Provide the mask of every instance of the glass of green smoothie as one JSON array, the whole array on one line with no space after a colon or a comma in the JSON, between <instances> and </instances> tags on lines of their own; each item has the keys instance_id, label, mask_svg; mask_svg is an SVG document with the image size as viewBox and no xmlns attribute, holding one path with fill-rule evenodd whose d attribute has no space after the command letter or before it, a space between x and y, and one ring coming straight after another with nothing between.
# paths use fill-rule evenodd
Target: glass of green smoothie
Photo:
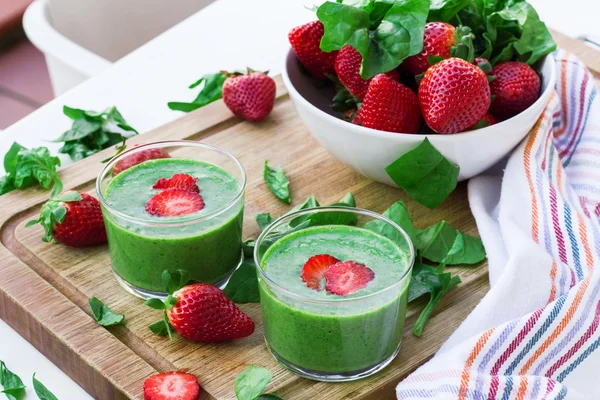
<instances>
[{"instance_id":1,"label":"glass of green smoothie","mask_svg":"<svg viewBox=\"0 0 600 400\"><path fill-rule=\"evenodd\" d=\"M111 262L116 279L125 290L141 298L166 297L161 277L164 270L188 270L191 280L223 286L242 260L241 244L244 197L246 174L240 162L229 153L215 146L191 141L165 141L135 147L117 156L108 163L97 179L96 187L101 205L107 233Z\"/></svg>"},{"instance_id":2,"label":"glass of green smoothie","mask_svg":"<svg viewBox=\"0 0 600 400\"><path fill-rule=\"evenodd\" d=\"M414 258L414 249L409 236L396 224L382 215L363 209L344 207L324 207L303 210L283 216L267 227L257 240L254 255L257 267L266 345L278 362L299 375L311 379L330 382L356 380L372 375L387 366L399 352L407 306L408 289Z\"/></svg>"}]
</instances>

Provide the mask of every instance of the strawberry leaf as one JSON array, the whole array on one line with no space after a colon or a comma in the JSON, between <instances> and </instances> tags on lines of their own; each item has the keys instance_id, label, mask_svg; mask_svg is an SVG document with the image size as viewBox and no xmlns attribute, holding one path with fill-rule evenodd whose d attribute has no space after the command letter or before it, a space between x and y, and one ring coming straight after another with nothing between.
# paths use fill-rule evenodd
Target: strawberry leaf
<instances>
[{"instance_id":1,"label":"strawberry leaf","mask_svg":"<svg viewBox=\"0 0 600 400\"><path fill-rule=\"evenodd\" d=\"M52 232L55 225L63 222L66 215L66 209L62 203L74 202L82 200L82 197L80 193L76 191L70 191L58 196L54 197L47 201L42 207L38 219L27 222L26 227L30 227L36 225L38 222L44 228L45 234L42 240L46 242L50 242L53 239Z\"/></svg>"},{"instance_id":2,"label":"strawberry leaf","mask_svg":"<svg viewBox=\"0 0 600 400\"><path fill-rule=\"evenodd\" d=\"M38 380L36 378L34 373L32 378L33 382L33 386L39 400L58 400L58 398L51 392Z\"/></svg>"},{"instance_id":3,"label":"strawberry leaf","mask_svg":"<svg viewBox=\"0 0 600 400\"><path fill-rule=\"evenodd\" d=\"M154 309L161 310L163 310L165 307L165 303L159 299L155 298L151 298L147 300L146 300L144 304Z\"/></svg>"},{"instance_id":4,"label":"strawberry leaf","mask_svg":"<svg viewBox=\"0 0 600 400\"><path fill-rule=\"evenodd\" d=\"M111 326L121 324L124 320L124 314L117 314L113 312L103 303L98 299L96 297L92 297L89 301L89 305L92 312L93 317L100 325L105 326Z\"/></svg>"},{"instance_id":5,"label":"strawberry leaf","mask_svg":"<svg viewBox=\"0 0 600 400\"><path fill-rule=\"evenodd\" d=\"M169 333L169 329L167 325L164 320L161 320L157 322L150 325L149 324L149 329L155 334L159 336L167 336Z\"/></svg>"},{"instance_id":6,"label":"strawberry leaf","mask_svg":"<svg viewBox=\"0 0 600 400\"><path fill-rule=\"evenodd\" d=\"M19 376L15 374L7 368L5 363L0 360L0 385L2 385L3 389L0 393L4 393L9 400L22 400L25 396L25 386L23 382Z\"/></svg>"},{"instance_id":7,"label":"strawberry leaf","mask_svg":"<svg viewBox=\"0 0 600 400\"><path fill-rule=\"evenodd\" d=\"M222 72L211 74L207 74L188 87L191 89L201 86L201 90L195 99L191 103L181 102L169 102L168 107L172 110L186 112L190 112L202 107L222 98L222 87L226 77Z\"/></svg>"},{"instance_id":8,"label":"strawberry leaf","mask_svg":"<svg viewBox=\"0 0 600 400\"><path fill-rule=\"evenodd\" d=\"M167 269L162 272L162 281L166 292L171 295L176 291L182 288L189 280L189 273L187 270L181 269L172 272Z\"/></svg>"},{"instance_id":9,"label":"strawberry leaf","mask_svg":"<svg viewBox=\"0 0 600 400\"><path fill-rule=\"evenodd\" d=\"M279 167L270 167L267 160L266 162L265 160L263 177L269 188L272 193L279 199L286 203L290 204L292 200L291 199L289 187L289 180L285 174L283 168Z\"/></svg>"}]
</instances>

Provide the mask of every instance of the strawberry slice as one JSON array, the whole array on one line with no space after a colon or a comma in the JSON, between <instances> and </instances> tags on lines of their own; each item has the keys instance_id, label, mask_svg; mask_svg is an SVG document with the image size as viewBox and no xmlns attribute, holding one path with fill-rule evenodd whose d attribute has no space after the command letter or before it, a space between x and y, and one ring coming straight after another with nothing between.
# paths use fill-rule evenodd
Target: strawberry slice
<instances>
[{"instance_id":1,"label":"strawberry slice","mask_svg":"<svg viewBox=\"0 0 600 400\"><path fill-rule=\"evenodd\" d=\"M325 254L320 254L309 258L302 268L301 277L308 287L315 290L322 290L322 281L329 267L341 261L332 256Z\"/></svg>"},{"instance_id":2,"label":"strawberry slice","mask_svg":"<svg viewBox=\"0 0 600 400\"><path fill-rule=\"evenodd\" d=\"M180 372L169 372L153 375L144 381L143 392L144 390L144 400L196 400L199 396L200 387L196 376L188 373Z\"/></svg>"},{"instance_id":3,"label":"strawberry slice","mask_svg":"<svg viewBox=\"0 0 600 400\"><path fill-rule=\"evenodd\" d=\"M136 165L148 160L170 158L170 154L163 149L157 148L155 149L149 149L140 151L125 157L117 162L113 167L113 175L116 176L121 172Z\"/></svg>"},{"instance_id":4,"label":"strawberry slice","mask_svg":"<svg viewBox=\"0 0 600 400\"><path fill-rule=\"evenodd\" d=\"M199 193L199 188L196 182L198 178L194 178L187 174L175 174L170 178L162 178L158 179L152 189L180 189L185 190L189 192L194 192Z\"/></svg>"},{"instance_id":5,"label":"strawberry slice","mask_svg":"<svg viewBox=\"0 0 600 400\"><path fill-rule=\"evenodd\" d=\"M329 267L325 274L326 284L326 290L333 294L344 296L355 292L367 286L368 283L374 279L375 273L369 268L362 264L350 260L343 262L339 262Z\"/></svg>"},{"instance_id":6,"label":"strawberry slice","mask_svg":"<svg viewBox=\"0 0 600 400\"><path fill-rule=\"evenodd\" d=\"M180 189L167 189L153 196L146 204L146 210L149 214L157 216L180 216L196 212L202 210L205 205L203 199L199 193L195 193Z\"/></svg>"}]
</instances>

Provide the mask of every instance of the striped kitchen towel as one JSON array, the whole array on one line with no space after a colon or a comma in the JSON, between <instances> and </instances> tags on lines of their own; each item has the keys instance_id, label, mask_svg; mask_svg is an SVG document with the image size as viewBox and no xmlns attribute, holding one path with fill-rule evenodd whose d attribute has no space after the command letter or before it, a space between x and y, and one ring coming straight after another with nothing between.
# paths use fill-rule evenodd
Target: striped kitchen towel
<instances>
[{"instance_id":1,"label":"striped kitchen towel","mask_svg":"<svg viewBox=\"0 0 600 400\"><path fill-rule=\"evenodd\" d=\"M491 289L482 301L444 345L435 357L397 386L398 399L600 399L600 212L600 106L593 77L580 61L564 51L557 51L555 55L558 74L557 87L544 113L528 136L511 155L503 171L499 168L471 180L469 184L469 201L488 255Z\"/></svg>"}]
</instances>

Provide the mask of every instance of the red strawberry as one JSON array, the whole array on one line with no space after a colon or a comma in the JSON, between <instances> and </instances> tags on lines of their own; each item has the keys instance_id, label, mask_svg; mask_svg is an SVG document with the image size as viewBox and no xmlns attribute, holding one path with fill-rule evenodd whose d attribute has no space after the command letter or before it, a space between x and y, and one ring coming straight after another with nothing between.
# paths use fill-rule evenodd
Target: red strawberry
<instances>
[{"instance_id":1,"label":"red strawberry","mask_svg":"<svg viewBox=\"0 0 600 400\"><path fill-rule=\"evenodd\" d=\"M492 95L496 97L491 106L491 112L496 116L502 119L506 119L514 116L529 108L538 99L541 86L541 81L539 76L531 67L524 63L520 62L507 62L496 65L491 73L497 77L490 85Z\"/></svg>"},{"instance_id":2,"label":"red strawberry","mask_svg":"<svg viewBox=\"0 0 600 400\"><path fill-rule=\"evenodd\" d=\"M161 217L166 216L180 216L190 214L202 210L205 205L202 196L198 193L180 189L167 189L153 196L146 204L146 210L149 214Z\"/></svg>"},{"instance_id":3,"label":"red strawberry","mask_svg":"<svg viewBox=\"0 0 600 400\"><path fill-rule=\"evenodd\" d=\"M442 61L427 70L420 84L418 98L425 121L429 127L438 133L448 134L461 132L473 126L484 117L490 107L491 97L487 76L480 68L464 60L457 58L451 58Z\"/></svg>"},{"instance_id":4,"label":"red strawberry","mask_svg":"<svg viewBox=\"0 0 600 400\"><path fill-rule=\"evenodd\" d=\"M366 80L361 77L360 72L362 60L361 54L351 46L347 45L340 50L335 59L335 70L338 78L343 85L350 91L352 95L362 100L368 91L369 84L372 79ZM399 78L399 74L395 69L385 74L397 81Z\"/></svg>"},{"instance_id":5,"label":"red strawberry","mask_svg":"<svg viewBox=\"0 0 600 400\"><path fill-rule=\"evenodd\" d=\"M188 373L180 372L167 372L149 376L144 382L143 391L144 389L144 400L195 400L199 398L200 387L196 376Z\"/></svg>"},{"instance_id":6,"label":"red strawberry","mask_svg":"<svg viewBox=\"0 0 600 400\"><path fill-rule=\"evenodd\" d=\"M116 175L125 170L131 167L141 163L148 160L157 159L170 158L170 155L164 149L158 148L154 149L150 149L139 151L125 157L117 162L113 167L113 175L117 176Z\"/></svg>"},{"instance_id":7,"label":"red strawberry","mask_svg":"<svg viewBox=\"0 0 600 400\"><path fill-rule=\"evenodd\" d=\"M202 283L186 286L173 294L177 299L174 306L166 311L170 323L180 336L192 341L209 342L218 342L241 338L251 335L255 328L254 322L244 313L227 297L223 291L211 285Z\"/></svg>"},{"instance_id":8,"label":"red strawberry","mask_svg":"<svg viewBox=\"0 0 600 400\"><path fill-rule=\"evenodd\" d=\"M489 63L489 61L487 59L479 57L475 58L474 57L473 63L474 65L478 65L484 63Z\"/></svg>"},{"instance_id":9,"label":"red strawberry","mask_svg":"<svg viewBox=\"0 0 600 400\"><path fill-rule=\"evenodd\" d=\"M428 22L425 27L423 51L419 54L409 57L403 62L402 66L413 74L418 75L422 74L430 68L429 57L434 56L442 57L446 59L453 56L453 49L459 44L464 44L467 46L471 46L473 36L470 29L462 26L457 28L449 24L441 22Z\"/></svg>"},{"instance_id":10,"label":"red strawberry","mask_svg":"<svg viewBox=\"0 0 600 400\"><path fill-rule=\"evenodd\" d=\"M492 114L488 112L481 120L487 122L488 126L494 125L498 123L499 122Z\"/></svg>"},{"instance_id":11,"label":"red strawberry","mask_svg":"<svg viewBox=\"0 0 600 400\"><path fill-rule=\"evenodd\" d=\"M269 115L273 108L276 92L276 85L273 79L264 73L249 70L248 74L230 74L222 72L229 77L225 81L222 88L223 99L227 107L236 115L250 121L257 122L263 120Z\"/></svg>"},{"instance_id":12,"label":"red strawberry","mask_svg":"<svg viewBox=\"0 0 600 400\"><path fill-rule=\"evenodd\" d=\"M344 296L355 292L367 286L368 283L374 279L375 273L369 268L362 264L352 261L347 261L343 262L339 262L329 267L325 275L326 282L326 290L333 294Z\"/></svg>"},{"instance_id":13,"label":"red strawberry","mask_svg":"<svg viewBox=\"0 0 600 400\"><path fill-rule=\"evenodd\" d=\"M158 179L152 189L181 189L190 192L199 192L199 188L196 182L198 178L194 178L187 174L175 174L170 178L162 178Z\"/></svg>"},{"instance_id":14,"label":"red strawberry","mask_svg":"<svg viewBox=\"0 0 600 400\"><path fill-rule=\"evenodd\" d=\"M339 262L340 260L332 256L326 254L322 254L311 257L303 266L301 274L301 278L309 288L316 290L322 290L323 279L327 270L330 266Z\"/></svg>"},{"instance_id":15,"label":"red strawberry","mask_svg":"<svg viewBox=\"0 0 600 400\"><path fill-rule=\"evenodd\" d=\"M378 74L372 80L361 107L356 115L354 122L360 121L360 124L365 127L391 132L406 133L416 133L419 129L422 123L422 118L417 97L417 95L408 88L384 74Z\"/></svg>"},{"instance_id":16,"label":"red strawberry","mask_svg":"<svg viewBox=\"0 0 600 400\"><path fill-rule=\"evenodd\" d=\"M73 191L67 191L45 203L42 207L39 219L27 222L27 227L40 223L46 232L43 241L47 242L53 240L72 247L82 247L107 242L106 232L99 201L86 193Z\"/></svg>"},{"instance_id":17,"label":"red strawberry","mask_svg":"<svg viewBox=\"0 0 600 400\"><path fill-rule=\"evenodd\" d=\"M326 79L326 74L334 74L334 62L337 54L337 50L327 53L320 49L320 43L324 33L324 25L319 21L315 21L293 28L288 35L288 39L297 58L307 71L313 76L320 79Z\"/></svg>"}]
</instances>

